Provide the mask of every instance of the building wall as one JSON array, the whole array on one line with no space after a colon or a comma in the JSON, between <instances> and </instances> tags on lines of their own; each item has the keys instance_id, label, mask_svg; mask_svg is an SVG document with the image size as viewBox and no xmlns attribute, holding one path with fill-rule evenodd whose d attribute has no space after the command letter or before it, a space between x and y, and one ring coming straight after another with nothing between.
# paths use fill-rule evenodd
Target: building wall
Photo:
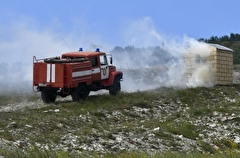
<instances>
[{"instance_id":1,"label":"building wall","mask_svg":"<svg viewBox=\"0 0 240 158\"><path fill-rule=\"evenodd\" d=\"M217 49L217 51L212 52L208 59L212 64L212 65L216 72L215 73L214 82L215 84L224 85L232 84L233 82L233 53L230 51L225 50Z\"/></svg>"},{"instance_id":2,"label":"building wall","mask_svg":"<svg viewBox=\"0 0 240 158\"><path fill-rule=\"evenodd\" d=\"M197 69L202 66L208 66L208 70L203 73L208 73L210 74L205 74L204 78L202 78L207 85L207 82L213 82L214 85L218 84L219 85L228 85L233 83L233 54L231 51L219 49L215 48L217 49L212 49L212 50L208 56L203 56L205 57L195 54L191 53L187 53L185 56L186 73L186 77L188 81L189 80Z\"/></svg>"}]
</instances>

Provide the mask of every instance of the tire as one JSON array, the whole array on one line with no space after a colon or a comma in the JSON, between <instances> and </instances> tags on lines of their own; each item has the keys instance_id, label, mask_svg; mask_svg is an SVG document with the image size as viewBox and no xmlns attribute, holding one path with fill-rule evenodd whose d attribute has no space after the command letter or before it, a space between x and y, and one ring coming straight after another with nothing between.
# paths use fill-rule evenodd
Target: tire
<instances>
[{"instance_id":1,"label":"tire","mask_svg":"<svg viewBox=\"0 0 240 158\"><path fill-rule=\"evenodd\" d=\"M86 97L88 97L90 93L90 91L87 87Z\"/></svg>"},{"instance_id":2,"label":"tire","mask_svg":"<svg viewBox=\"0 0 240 158\"><path fill-rule=\"evenodd\" d=\"M74 88L71 94L73 102L74 101L79 101L82 100L80 99L85 100L89 93L89 91L87 89L86 85L82 84L78 85L78 87Z\"/></svg>"},{"instance_id":3,"label":"tire","mask_svg":"<svg viewBox=\"0 0 240 158\"><path fill-rule=\"evenodd\" d=\"M50 104L48 103L54 103L56 99L56 94L53 90L49 89L43 89L41 93L41 97L44 103Z\"/></svg>"},{"instance_id":4,"label":"tire","mask_svg":"<svg viewBox=\"0 0 240 158\"><path fill-rule=\"evenodd\" d=\"M121 90L121 86L120 81L117 77L116 79L115 77L114 82L112 86L110 86L109 93L111 95L117 95Z\"/></svg>"}]
</instances>

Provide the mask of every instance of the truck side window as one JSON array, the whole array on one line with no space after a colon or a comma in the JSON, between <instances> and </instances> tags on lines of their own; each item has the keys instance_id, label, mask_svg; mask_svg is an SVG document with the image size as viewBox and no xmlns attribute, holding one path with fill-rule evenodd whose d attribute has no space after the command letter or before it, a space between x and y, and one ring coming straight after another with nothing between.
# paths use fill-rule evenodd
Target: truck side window
<instances>
[{"instance_id":1,"label":"truck side window","mask_svg":"<svg viewBox=\"0 0 240 158\"><path fill-rule=\"evenodd\" d=\"M105 55L100 55L100 61L101 65L107 65L108 63L107 64L107 59Z\"/></svg>"},{"instance_id":2,"label":"truck side window","mask_svg":"<svg viewBox=\"0 0 240 158\"><path fill-rule=\"evenodd\" d=\"M97 58L98 57L91 57L91 62L92 66L97 66L98 65Z\"/></svg>"}]
</instances>

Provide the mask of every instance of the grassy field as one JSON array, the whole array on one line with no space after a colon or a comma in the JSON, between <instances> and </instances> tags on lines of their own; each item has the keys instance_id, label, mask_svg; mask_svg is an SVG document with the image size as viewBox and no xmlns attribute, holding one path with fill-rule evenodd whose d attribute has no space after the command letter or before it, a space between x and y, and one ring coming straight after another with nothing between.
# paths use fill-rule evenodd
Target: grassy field
<instances>
[{"instance_id":1,"label":"grassy field","mask_svg":"<svg viewBox=\"0 0 240 158\"><path fill-rule=\"evenodd\" d=\"M228 130L236 134L240 134L240 128L237 126L240 119L240 85L233 85L231 86L218 86L207 88L203 87L183 89L167 88L160 88L149 91L129 93L122 93L116 96L111 96L103 94L89 96L85 101L75 102L60 99L54 104L45 105L40 101L39 95L17 94L0 95L0 156L7 157L112 157L127 157L134 158L157 157L170 158L174 157L178 158L199 157L240 157L240 144L236 143L232 137L227 135L218 135L212 138L209 133L214 132L216 127L223 128L223 131ZM117 143L130 138L129 142L135 147L131 149L114 147ZM15 110L1 110L7 106L18 106L20 103L22 107ZM148 150L144 148L145 143L134 142L136 138L151 144ZM95 150L89 149L94 144L100 144L104 150L97 149ZM212 123L204 122L204 118L211 119L217 119ZM162 144L158 144L152 139L161 140ZM192 147L186 143L193 142ZM163 147L157 150L157 145ZM71 142L66 141L71 137ZM118 137L122 133L122 139ZM113 141L115 144L108 144Z\"/></svg>"}]
</instances>

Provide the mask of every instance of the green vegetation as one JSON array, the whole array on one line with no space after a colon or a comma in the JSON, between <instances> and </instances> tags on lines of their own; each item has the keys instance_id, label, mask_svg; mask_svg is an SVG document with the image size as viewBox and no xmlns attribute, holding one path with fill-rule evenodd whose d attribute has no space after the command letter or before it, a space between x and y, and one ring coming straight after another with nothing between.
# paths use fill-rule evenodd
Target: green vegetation
<instances>
[{"instance_id":1,"label":"green vegetation","mask_svg":"<svg viewBox=\"0 0 240 158\"><path fill-rule=\"evenodd\" d=\"M222 45L232 49L233 51L234 49L233 58L233 62L234 66L236 64L240 64L240 34L236 33L230 33L230 36L226 35L219 37L215 36L211 36L209 39L205 39L203 38L199 39L199 41L203 41L207 43L213 43Z\"/></svg>"},{"instance_id":2,"label":"green vegetation","mask_svg":"<svg viewBox=\"0 0 240 158\"><path fill-rule=\"evenodd\" d=\"M230 36L226 35L220 37L214 36L212 36L208 39L206 39L202 38L198 40L200 41L204 41L208 43L222 42L231 41L240 41L240 34L236 33L234 34L235 33L230 33Z\"/></svg>"},{"instance_id":3,"label":"green vegetation","mask_svg":"<svg viewBox=\"0 0 240 158\"><path fill-rule=\"evenodd\" d=\"M116 96L111 96L103 94L99 95L92 95L85 101L77 102L73 102L69 100L58 100L55 104L45 105L39 108L30 108L27 106L21 109L9 112L0 111L0 138L6 140L9 144L23 139L27 139L27 145L18 144L14 147L9 145L9 147L1 147L0 154L5 157L89 157L90 155L94 157L137 157L141 158L150 157L161 157L165 158L172 157L180 158L184 157L239 157L240 145L229 138L213 140L211 145L207 142L206 129L212 130L210 127L200 123L197 126L196 121L206 117L213 119L215 115L219 115L219 125L227 125L234 121L239 122L239 117L235 117L228 121L221 121L222 118L231 114L240 115L239 105L240 101L239 95L240 89L239 85L232 86L218 86L207 88L202 87L176 90L172 88L159 88L152 91L129 93L122 93ZM147 140L151 138L163 140L162 145L172 147L167 150L163 150L153 153L148 152L143 149L130 151L117 149L113 152L102 153L99 151L88 151L81 147L74 147L74 150L57 149L55 147L67 138L63 137L69 134L76 136L76 141L80 144L91 144L95 138L105 140L113 140L118 139L114 136L119 133L125 135L129 135L133 134ZM2 95L1 98L9 98L1 102L1 105L16 104L20 101L27 100L24 104L34 101L37 104L39 96L34 96L22 95L15 98L11 95ZM194 146L191 150L179 151L180 144L177 142L183 139L194 141L201 150L196 150ZM240 128L233 129L236 133L240 133ZM102 145L109 146L103 143Z\"/></svg>"},{"instance_id":4,"label":"green vegetation","mask_svg":"<svg viewBox=\"0 0 240 158\"><path fill-rule=\"evenodd\" d=\"M100 153L94 152L92 153L92 157L99 158L103 157L106 158L194 158L198 157L205 158L239 158L239 153L233 150L227 150L229 151L216 153L213 155L208 153L190 152L185 153L183 152L168 152L158 153L151 155L148 154L143 152L125 152L114 154L116 153L108 153L101 155L98 154ZM42 151L35 148L34 149L26 150L26 154L16 151L12 151L15 153L13 154L9 154L8 151L3 151L4 155L7 157L30 157L28 158L37 157L43 157L66 158L76 157L77 158L82 158L89 157L88 155L74 154L69 154L68 152L64 151L50 151L52 152L46 151ZM1 150L0 148L0 152L1 154Z\"/></svg>"}]
</instances>

